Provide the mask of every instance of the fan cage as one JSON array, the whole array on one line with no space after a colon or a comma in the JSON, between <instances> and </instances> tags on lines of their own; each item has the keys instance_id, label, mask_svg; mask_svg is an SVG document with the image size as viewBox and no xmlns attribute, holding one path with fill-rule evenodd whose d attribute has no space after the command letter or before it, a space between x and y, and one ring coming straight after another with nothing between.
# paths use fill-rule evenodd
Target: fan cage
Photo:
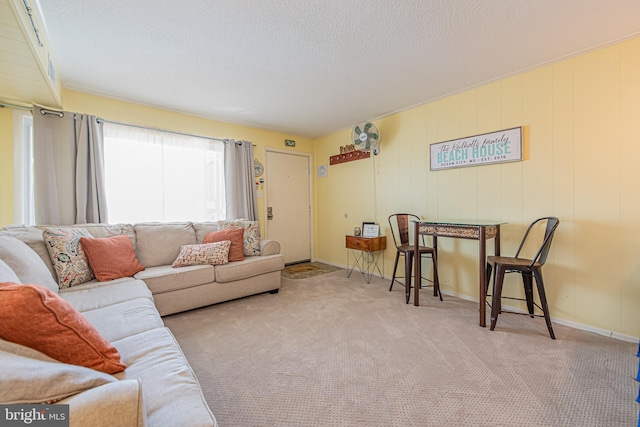
<instances>
[{"instance_id":1,"label":"fan cage","mask_svg":"<svg viewBox=\"0 0 640 427\"><path fill-rule=\"evenodd\" d=\"M380 134L377 128L373 123L366 121L357 124L352 128L351 137L352 142L357 151L372 151L374 155L377 155L379 151Z\"/></svg>"}]
</instances>

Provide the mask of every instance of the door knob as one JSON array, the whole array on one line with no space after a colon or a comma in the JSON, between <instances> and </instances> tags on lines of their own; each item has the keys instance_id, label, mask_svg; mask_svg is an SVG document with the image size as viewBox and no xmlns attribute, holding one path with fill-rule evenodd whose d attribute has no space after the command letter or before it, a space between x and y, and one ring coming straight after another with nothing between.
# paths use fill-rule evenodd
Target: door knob
<instances>
[{"instance_id":1,"label":"door knob","mask_svg":"<svg viewBox=\"0 0 640 427\"><path fill-rule=\"evenodd\" d=\"M267 207L267 220L272 220L273 218L273 211L272 207Z\"/></svg>"}]
</instances>

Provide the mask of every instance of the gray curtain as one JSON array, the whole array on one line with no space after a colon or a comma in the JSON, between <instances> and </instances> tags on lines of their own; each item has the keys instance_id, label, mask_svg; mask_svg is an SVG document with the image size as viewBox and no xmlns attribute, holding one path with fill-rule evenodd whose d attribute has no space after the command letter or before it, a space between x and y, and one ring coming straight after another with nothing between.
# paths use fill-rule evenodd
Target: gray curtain
<instances>
[{"instance_id":1,"label":"gray curtain","mask_svg":"<svg viewBox=\"0 0 640 427\"><path fill-rule=\"evenodd\" d=\"M70 225L71 224L108 222L104 184L104 149L102 123L98 123L95 116L64 112L53 114L46 108L34 106L33 118L34 140L34 164L35 218L36 224Z\"/></svg>"},{"instance_id":2,"label":"gray curtain","mask_svg":"<svg viewBox=\"0 0 640 427\"><path fill-rule=\"evenodd\" d=\"M254 172L253 147L251 142L245 141L225 140L224 162L225 174L226 214L227 219L245 218L251 220L258 221L258 216Z\"/></svg>"}]
</instances>

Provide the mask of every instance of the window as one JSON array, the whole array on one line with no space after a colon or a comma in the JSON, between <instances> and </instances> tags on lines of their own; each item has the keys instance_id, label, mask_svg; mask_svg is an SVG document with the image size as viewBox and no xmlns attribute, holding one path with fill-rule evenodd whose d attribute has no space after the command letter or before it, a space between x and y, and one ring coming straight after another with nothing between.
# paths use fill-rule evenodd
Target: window
<instances>
[{"instance_id":1,"label":"window","mask_svg":"<svg viewBox=\"0 0 640 427\"><path fill-rule=\"evenodd\" d=\"M30 112L15 110L13 112L13 157L14 177L14 223L31 225L35 224L34 195L34 185L33 146L33 119Z\"/></svg>"},{"instance_id":2,"label":"window","mask_svg":"<svg viewBox=\"0 0 640 427\"><path fill-rule=\"evenodd\" d=\"M110 223L129 223L149 221L212 221L225 219L224 161L224 142L178 134L104 122L104 151L106 196Z\"/></svg>"}]
</instances>

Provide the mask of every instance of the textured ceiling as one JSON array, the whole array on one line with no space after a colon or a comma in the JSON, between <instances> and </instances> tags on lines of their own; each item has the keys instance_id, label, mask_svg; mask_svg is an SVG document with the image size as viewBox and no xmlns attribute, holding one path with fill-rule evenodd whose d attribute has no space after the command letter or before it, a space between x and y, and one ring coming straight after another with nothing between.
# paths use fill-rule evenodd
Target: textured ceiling
<instances>
[{"instance_id":1,"label":"textured ceiling","mask_svg":"<svg viewBox=\"0 0 640 427\"><path fill-rule=\"evenodd\" d=\"M221 120L311 137L317 137L480 84L640 33L640 0L242 0L154 0L46 0L40 3L64 87Z\"/></svg>"}]
</instances>

